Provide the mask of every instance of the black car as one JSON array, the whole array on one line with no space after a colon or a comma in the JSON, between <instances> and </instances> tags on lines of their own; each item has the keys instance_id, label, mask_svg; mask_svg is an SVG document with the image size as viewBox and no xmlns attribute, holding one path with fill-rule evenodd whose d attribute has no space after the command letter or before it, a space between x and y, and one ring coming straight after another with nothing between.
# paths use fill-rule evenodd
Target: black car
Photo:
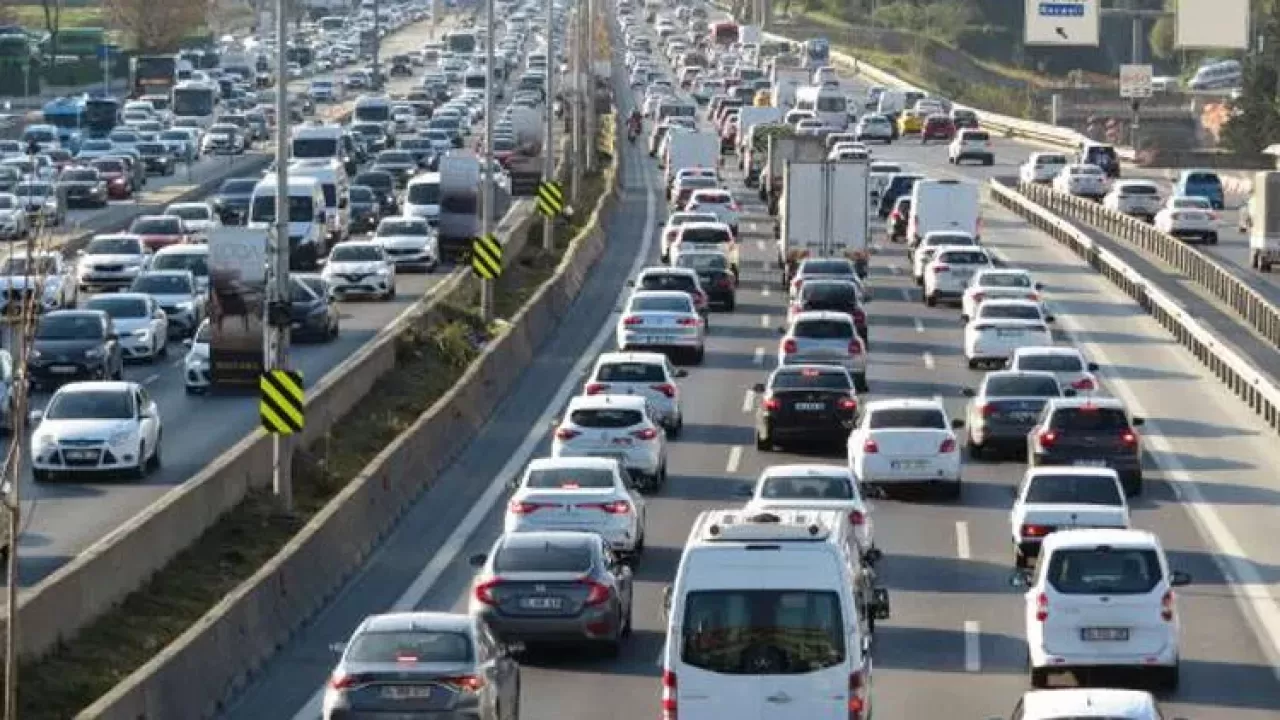
<instances>
[{"instance_id":1,"label":"black car","mask_svg":"<svg viewBox=\"0 0 1280 720\"><path fill-rule=\"evenodd\" d=\"M150 175L159 175L166 176L173 175L175 171L175 165L173 157L167 145L161 142L141 142L135 145L141 158L145 172Z\"/></svg>"},{"instance_id":2,"label":"black car","mask_svg":"<svg viewBox=\"0 0 1280 720\"><path fill-rule=\"evenodd\" d=\"M351 125L351 131L363 141L370 154L375 154L393 146L393 141L388 135L384 126L380 123L368 122L358 122Z\"/></svg>"},{"instance_id":3,"label":"black car","mask_svg":"<svg viewBox=\"0 0 1280 720\"><path fill-rule=\"evenodd\" d=\"M425 169L429 167L436 153L434 144L430 139L421 137L412 137L399 141L399 149L404 151L410 154L416 162L419 169Z\"/></svg>"},{"instance_id":4,"label":"black car","mask_svg":"<svg viewBox=\"0 0 1280 720\"><path fill-rule=\"evenodd\" d=\"M406 151L397 150L385 150L379 153L370 169L374 171L385 171L393 176L397 187L403 189L407 184L409 179L418 169L418 165L414 156Z\"/></svg>"},{"instance_id":5,"label":"black car","mask_svg":"<svg viewBox=\"0 0 1280 720\"><path fill-rule=\"evenodd\" d=\"M376 229L383 215L381 203L378 195L369 186L353 185L348 190L350 224L350 231L354 233L370 232Z\"/></svg>"},{"instance_id":6,"label":"black car","mask_svg":"<svg viewBox=\"0 0 1280 720\"><path fill-rule=\"evenodd\" d=\"M852 280L819 278L804 282L792 307L796 312L815 311L829 311L845 313L852 317L856 330L869 350L867 315L862 303L860 286Z\"/></svg>"},{"instance_id":7,"label":"black car","mask_svg":"<svg viewBox=\"0 0 1280 720\"><path fill-rule=\"evenodd\" d=\"M842 367L821 365L795 365L778 368L771 374L767 383L755 385L754 390L760 399L756 410L755 431L757 448L762 451L769 451L789 441L825 440L843 450L850 432L857 422L859 405L853 379Z\"/></svg>"},{"instance_id":8,"label":"black car","mask_svg":"<svg viewBox=\"0 0 1280 720\"><path fill-rule=\"evenodd\" d=\"M1050 399L1040 419L1027 435L1027 462L1030 467L1057 465L1076 465L1108 467L1117 472L1127 495L1136 496L1142 492L1142 454L1140 438L1135 429L1144 424L1143 418L1130 416L1119 399L1088 396Z\"/></svg>"},{"instance_id":9,"label":"black car","mask_svg":"<svg viewBox=\"0 0 1280 720\"><path fill-rule=\"evenodd\" d=\"M1072 389L1063 390L1052 373L1037 371L1017 371L1003 370L986 373L979 389L965 388L962 394L972 399L968 413L967 425L968 429L967 449L971 457L976 459L1002 451L1020 454L1026 447L1027 436L1051 398L1074 397L1077 393Z\"/></svg>"},{"instance_id":10,"label":"black car","mask_svg":"<svg viewBox=\"0 0 1280 720\"><path fill-rule=\"evenodd\" d=\"M224 181L213 199L213 205L224 225L237 225L244 224L247 220L253 191L257 184L258 180L250 178L232 178Z\"/></svg>"},{"instance_id":11,"label":"black car","mask_svg":"<svg viewBox=\"0 0 1280 720\"><path fill-rule=\"evenodd\" d=\"M101 176L98 170L94 168L86 168L74 167L63 171L57 181L58 188L65 196L68 207L105 207L108 203L108 190L106 181Z\"/></svg>"},{"instance_id":12,"label":"black car","mask_svg":"<svg viewBox=\"0 0 1280 720\"><path fill-rule=\"evenodd\" d=\"M123 378L123 358L114 326L109 315L101 310L59 310L44 314L38 320L28 364L28 372L34 389L38 389L77 380L117 380Z\"/></svg>"},{"instance_id":13,"label":"black car","mask_svg":"<svg viewBox=\"0 0 1280 720\"><path fill-rule=\"evenodd\" d=\"M330 294L326 283L320 275L295 273L292 277L292 290L290 312L292 327L292 336L296 339L326 341L336 339L339 333L339 312Z\"/></svg>"},{"instance_id":14,"label":"black car","mask_svg":"<svg viewBox=\"0 0 1280 720\"><path fill-rule=\"evenodd\" d=\"M717 252L696 252L682 253L678 256L678 266L692 268L698 275L699 284L707 296L708 305L730 312L734 311L736 304L737 279L723 253Z\"/></svg>"},{"instance_id":15,"label":"black car","mask_svg":"<svg viewBox=\"0 0 1280 720\"><path fill-rule=\"evenodd\" d=\"M891 176L881 194L878 209L878 215L881 219L888 218L898 199L905 196L910 197L914 188L915 183L924 177L920 175L899 173Z\"/></svg>"},{"instance_id":16,"label":"black car","mask_svg":"<svg viewBox=\"0 0 1280 720\"><path fill-rule=\"evenodd\" d=\"M393 59L389 71L390 77L411 77L413 73L411 62L406 57L402 59L398 58Z\"/></svg>"},{"instance_id":17,"label":"black car","mask_svg":"<svg viewBox=\"0 0 1280 720\"><path fill-rule=\"evenodd\" d=\"M359 185L369 187L377 196L384 216L399 214L399 203L396 193L396 179L391 173L381 170L369 170L357 174L352 181L352 185Z\"/></svg>"}]
</instances>

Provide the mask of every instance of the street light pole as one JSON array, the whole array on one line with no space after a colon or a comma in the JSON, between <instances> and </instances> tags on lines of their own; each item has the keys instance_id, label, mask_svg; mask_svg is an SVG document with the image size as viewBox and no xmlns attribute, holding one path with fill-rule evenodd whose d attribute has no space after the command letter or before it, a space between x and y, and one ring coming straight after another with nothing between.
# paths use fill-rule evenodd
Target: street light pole
<instances>
[{"instance_id":1,"label":"street light pole","mask_svg":"<svg viewBox=\"0 0 1280 720\"><path fill-rule=\"evenodd\" d=\"M554 41L555 32L554 27L553 0L546 0L546 28L547 58L546 69L545 122L543 144L543 181L548 182L553 179L554 171L555 142L554 127L554 104L555 92L554 87L555 69L558 65ZM554 250L554 225L551 217L543 217L543 248L547 251Z\"/></svg>"},{"instance_id":2,"label":"street light pole","mask_svg":"<svg viewBox=\"0 0 1280 720\"><path fill-rule=\"evenodd\" d=\"M495 67L495 0L486 0L486 73L485 90L483 171L482 176L482 237L487 237L492 233L495 225L495 194L493 168L493 153L494 101L496 76ZM483 322L487 324L493 321L494 313L494 280L481 279L481 314Z\"/></svg>"},{"instance_id":3,"label":"street light pole","mask_svg":"<svg viewBox=\"0 0 1280 720\"><path fill-rule=\"evenodd\" d=\"M276 0L278 64L277 71L282 80L276 84L276 181L274 251L272 258L269 296L274 299L276 307L287 307L290 297L290 253L288 173L290 119L288 97L286 38L287 34L287 0ZM290 514L293 508L291 435L273 434L273 488L280 510ZM266 359L268 369L288 370L288 353L290 341L290 329L288 323L264 322L264 331L269 333L270 356ZM272 313L267 313L266 320L277 320Z\"/></svg>"},{"instance_id":4,"label":"street light pole","mask_svg":"<svg viewBox=\"0 0 1280 720\"><path fill-rule=\"evenodd\" d=\"M382 89L382 78L380 70L380 54L381 32L380 5L379 0L374 0L374 22L372 56L372 65L374 89L376 91Z\"/></svg>"},{"instance_id":5,"label":"street light pole","mask_svg":"<svg viewBox=\"0 0 1280 720\"><path fill-rule=\"evenodd\" d=\"M569 194L572 202L577 202L582 168L582 153L583 131L580 97L582 92L581 59L582 46L581 37L581 28L583 21L583 14L582 10L583 0L579 0L575 7L570 31L571 47L569 62L572 81L568 99L568 104L571 115L572 157Z\"/></svg>"},{"instance_id":6,"label":"street light pole","mask_svg":"<svg viewBox=\"0 0 1280 720\"><path fill-rule=\"evenodd\" d=\"M594 174L598 160L596 144L597 131L596 126L597 122L596 107L597 82L595 75L596 49L596 24L595 20L596 0L584 0L586 15L583 25L584 43L585 91L582 98L583 110L586 125L584 141L585 165L588 174Z\"/></svg>"}]
</instances>

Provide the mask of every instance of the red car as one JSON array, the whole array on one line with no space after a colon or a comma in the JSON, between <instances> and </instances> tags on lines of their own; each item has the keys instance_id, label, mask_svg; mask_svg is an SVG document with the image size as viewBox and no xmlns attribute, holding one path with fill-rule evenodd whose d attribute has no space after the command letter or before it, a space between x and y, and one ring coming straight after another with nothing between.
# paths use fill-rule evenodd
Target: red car
<instances>
[{"instance_id":1,"label":"red car","mask_svg":"<svg viewBox=\"0 0 1280 720\"><path fill-rule=\"evenodd\" d=\"M130 199L134 194L128 167L124 160L116 158L99 158L89 164L98 171L100 176L107 184L108 194L111 199Z\"/></svg>"},{"instance_id":2,"label":"red car","mask_svg":"<svg viewBox=\"0 0 1280 720\"><path fill-rule=\"evenodd\" d=\"M145 246L154 251L173 245L186 243L192 241L192 236L181 218L175 216L159 215L146 215L136 217L127 233L141 237Z\"/></svg>"},{"instance_id":3,"label":"red car","mask_svg":"<svg viewBox=\"0 0 1280 720\"><path fill-rule=\"evenodd\" d=\"M921 131L921 143L924 144L931 140L951 141L956 131L955 125L949 116L943 115L930 115L926 119Z\"/></svg>"}]
</instances>

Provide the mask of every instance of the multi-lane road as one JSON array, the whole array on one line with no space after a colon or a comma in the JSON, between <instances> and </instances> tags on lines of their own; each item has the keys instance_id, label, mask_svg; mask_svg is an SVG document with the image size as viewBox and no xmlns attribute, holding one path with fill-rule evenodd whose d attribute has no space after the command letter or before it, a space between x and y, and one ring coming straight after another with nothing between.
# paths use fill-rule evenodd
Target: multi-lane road
<instances>
[{"instance_id":1,"label":"multi-lane road","mask_svg":"<svg viewBox=\"0 0 1280 720\"><path fill-rule=\"evenodd\" d=\"M1133 302L1063 248L1007 211L985 205L983 242L1011 265L1027 267L1046 284L1061 343L1075 343L1101 365L1105 387L1146 419L1147 493L1133 502L1134 524L1159 533L1176 568L1191 572L1196 582L1178 595L1183 622L1181 690L1167 700L1167 715L1232 720L1274 718L1280 705L1280 610L1280 547L1271 531L1280 520L1273 470L1280 462L1274 436ZM658 175L640 147L626 145L622 200L607 224L610 247L577 302L476 441L408 514L396 531L320 617L276 658L227 714L230 718L317 718L322 685L335 659L327 647L345 638L365 614L395 609L466 610L471 572L464 558L487 549L501 530L506 481L531 457L547 455L549 424L579 387L596 354L610 344L626 277L658 258L652 242L665 214ZM649 502L646 553L637 570L635 634L617 660L586 659L571 653L530 659L522 667L522 709L525 720L646 720L659 714L659 660L666 628L660 614L662 586L671 580L691 523L700 510L738 504L736 492L768 465L827 457L757 452L750 427L755 399L748 390L769 371L785 313L766 214L730 170L731 184L745 205L742 284L736 312L713 317L705 362L682 383L686 430L671 446L669 483ZM893 619L876 627L874 702L881 720L1004 716L1028 685L1021 596L1006 584L1011 565L1008 513L1023 465L967 460L960 502L878 501L874 504L883 580L892 594ZM870 397L942 397L954 416L965 408L960 392L981 378L962 361L959 311L923 306L900 247L881 243L872 266ZM909 141L874 149L878 158L899 160L939 177L979 178L1010 174L1034 147L997 139L994 169L947 166L944 148Z\"/></svg>"},{"instance_id":2,"label":"multi-lane road","mask_svg":"<svg viewBox=\"0 0 1280 720\"><path fill-rule=\"evenodd\" d=\"M143 383L159 404L164 427L164 468L141 481L33 483L28 475L22 479L23 531L20 537L20 581L24 588L31 586L203 468L257 426L256 401L246 397L188 396L184 389L180 366L185 349L175 341L170 346L168 359L154 365L127 365L125 379ZM393 302L344 302L341 307L341 332L338 339L326 344L294 346L293 358L309 385L319 380L429 291L448 271L442 269L431 275L403 274L397 282L398 296ZM161 188L153 178L149 193L137 202L153 205L158 213L174 196L225 170L219 166L236 160L212 156L193 168L195 183L187 183L182 170L167 187ZM386 36L382 50L387 56L419 47L431 39L430 21L423 21ZM136 210L128 202L91 213L72 213L86 230L108 228L120 222L114 215ZM388 86L392 92L403 91L414 81L397 79ZM292 83L295 90L304 91L309 80Z\"/></svg>"}]
</instances>

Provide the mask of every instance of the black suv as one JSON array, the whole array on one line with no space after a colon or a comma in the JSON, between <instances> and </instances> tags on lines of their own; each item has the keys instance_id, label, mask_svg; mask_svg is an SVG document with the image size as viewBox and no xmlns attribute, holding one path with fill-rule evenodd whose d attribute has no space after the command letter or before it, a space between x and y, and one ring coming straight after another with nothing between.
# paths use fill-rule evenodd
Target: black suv
<instances>
[{"instance_id":1,"label":"black suv","mask_svg":"<svg viewBox=\"0 0 1280 720\"><path fill-rule=\"evenodd\" d=\"M1142 486L1142 452L1140 438L1135 429L1144 423L1143 417L1129 417L1122 403L1116 398L1089 397L1050 398L1038 422L1027 435L1029 467L1056 465L1109 467L1117 472L1127 495L1140 495Z\"/></svg>"},{"instance_id":2,"label":"black suv","mask_svg":"<svg viewBox=\"0 0 1280 720\"><path fill-rule=\"evenodd\" d=\"M853 381L847 371L837 366L813 365L794 365L780 368L772 373L767 383L755 385L753 389L760 398L756 411L755 429L757 450L768 451L788 441L826 440L842 449L858 418L858 401Z\"/></svg>"}]
</instances>

